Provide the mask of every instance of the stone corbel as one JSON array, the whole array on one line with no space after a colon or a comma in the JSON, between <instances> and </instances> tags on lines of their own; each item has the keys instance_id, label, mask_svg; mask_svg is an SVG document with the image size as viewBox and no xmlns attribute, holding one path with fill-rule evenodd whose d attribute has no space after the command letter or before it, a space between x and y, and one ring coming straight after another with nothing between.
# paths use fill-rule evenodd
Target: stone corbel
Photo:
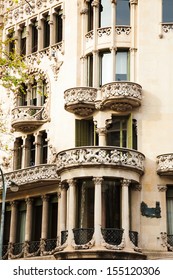
<instances>
[{"instance_id":1,"label":"stone corbel","mask_svg":"<svg viewBox=\"0 0 173 280\"><path fill-rule=\"evenodd\" d=\"M57 81L58 77L59 71L63 63L63 61L59 61L55 58L54 57L54 62L55 63L51 64L52 72L53 70L55 80Z\"/></svg>"}]
</instances>

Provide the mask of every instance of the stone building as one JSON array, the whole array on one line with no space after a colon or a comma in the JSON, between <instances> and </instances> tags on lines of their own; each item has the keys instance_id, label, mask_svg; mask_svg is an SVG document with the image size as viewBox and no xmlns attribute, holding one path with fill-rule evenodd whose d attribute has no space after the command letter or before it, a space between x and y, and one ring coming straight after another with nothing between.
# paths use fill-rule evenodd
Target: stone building
<instances>
[{"instance_id":1,"label":"stone building","mask_svg":"<svg viewBox=\"0 0 173 280\"><path fill-rule=\"evenodd\" d=\"M3 254L3 259L169 259L173 258L173 146L168 136L173 133L173 82L171 68L173 61L173 2L168 0L32 0L27 3L22 0L18 4L8 1L2 1L1 12L5 20L3 32L4 38L13 37L16 44L9 43L9 52L14 47L24 58L32 77L24 84L25 94L16 89L13 93L2 96L9 108L9 116L12 135L10 145L12 145L11 160L3 156L2 167L6 183L13 181L19 185L19 191L13 194L8 187L6 202Z\"/></svg>"}]
</instances>

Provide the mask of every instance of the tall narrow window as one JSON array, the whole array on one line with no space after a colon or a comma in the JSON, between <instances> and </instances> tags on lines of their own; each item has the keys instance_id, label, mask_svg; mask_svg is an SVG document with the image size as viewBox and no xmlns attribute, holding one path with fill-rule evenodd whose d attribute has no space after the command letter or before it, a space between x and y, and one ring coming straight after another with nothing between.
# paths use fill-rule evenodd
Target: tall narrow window
<instances>
[{"instance_id":1,"label":"tall narrow window","mask_svg":"<svg viewBox=\"0 0 173 280\"><path fill-rule=\"evenodd\" d=\"M40 163L43 164L47 163L48 148L47 139L47 134L44 130L41 135L41 151L40 155L41 153L41 158Z\"/></svg>"},{"instance_id":2,"label":"tall narrow window","mask_svg":"<svg viewBox=\"0 0 173 280\"><path fill-rule=\"evenodd\" d=\"M24 242L25 238L25 229L26 213L26 206L25 202L20 202L19 206L18 210L19 208L18 216L17 231L17 239L16 241L20 243Z\"/></svg>"},{"instance_id":3,"label":"tall narrow window","mask_svg":"<svg viewBox=\"0 0 173 280\"><path fill-rule=\"evenodd\" d=\"M57 236L57 220L58 208L58 204L57 195L53 195L50 198L49 216L50 217L49 220L48 237L48 238L53 239L55 239Z\"/></svg>"},{"instance_id":4,"label":"tall narrow window","mask_svg":"<svg viewBox=\"0 0 173 280\"><path fill-rule=\"evenodd\" d=\"M104 180L104 182L102 188L102 228L115 228L120 229L121 225L121 214L120 210L121 206L120 200L121 202L120 189L120 183L115 181L115 179L113 180Z\"/></svg>"},{"instance_id":5,"label":"tall narrow window","mask_svg":"<svg viewBox=\"0 0 173 280\"><path fill-rule=\"evenodd\" d=\"M26 54L26 27L24 26L21 31L21 35L20 50L20 55L23 56L21 55L25 56Z\"/></svg>"},{"instance_id":6,"label":"tall narrow window","mask_svg":"<svg viewBox=\"0 0 173 280\"><path fill-rule=\"evenodd\" d=\"M6 202L5 217L4 232L3 245L7 245L9 241L10 230L11 214L11 206L7 203Z\"/></svg>"},{"instance_id":7,"label":"tall narrow window","mask_svg":"<svg viewBox=\"0 0 173 280\"><path fill-rule=\"evenodd\" d=\"M93 55L89 55L87 58L87 85L92 87L93 85Z\"/></svg>"},{"instance_id":8,"label":"tall narrow window","mask_svg":"<svg viewBox=\"0 0 173 280\"><path fill-rule=\"evenodd\" d=\"M116 9L116 25L130 25L130 5L129 0L117 0Z\"/></svg>"},{"instance_id":9,"label":"tall narrow window","mask_svg":"<svg viewBox=\"0 0 173 280\"><path fill-rule=\"evenodd\" d=\"M41 198L36 198L34 202L33 217L32 222L33 220L32 229L32 241L40 241L41 233L42 217L42 202Z\"/></svg>"},{"instance_id":10,"label":"tall narrow window","mask_svg":"<svg viewBox=\"0 0 173 280\"><path fill-rule=\"evenodd\" d=\"M20 87L19 92L17 96L17 106L27 106L27 88L25 84L24 83L21 85L21 89Z\"/></svg>"},{"instance_id":11,"label":"tall narrow window","mask_svg":"<svg viewBox=\"0 0 173 280\"><path fill-rule=\"evenodd\" d=\"M88 146L97 145L98 141L98 135L97 137L93 121L91 120L76 120L76 146Z\"/></svg>"},{"instance_id":12,"label":"tall narrow window","mask_svg":"<svg viewBox=\"0 0 173 280\"><path fill-rule=\"evenodd\" d=\"M43 48L45 48L49 46L50 44L50 26L49 22L50 20L50 16L46 15L48 16L45 16L43 24L43 31L44 29L43 38Z\"/></svg>"},{"instance_id":13,"label":"tall narrow window","mask_svg":"<svg viewBox=\"0 0 173 280\"><path fill-rule=\"evenodd\" d=\"M116 75L115 80L120 81L125 80L123 81L129 80L129 52L125 50L119 50L121 51L117 51L116 56Z\"/></svg>"},{"instance_id":14,"label":"tall narrow window","mask_svg":"<svg viewBox=\"0 0 173 280\"><path fill-rule=\"evenodd\" d=\"M111 71L112 73L111 64L112 66L111 59L111 53L109 52L104 52L106 53L101 53L99 57L100 57L100 86L107 83L111 81Z\"/></svg>"},{"instance_id":15,"label":"tall narrow window","mask_svg":"<svg viewBox=\"0 0 173 280\"><path fill-rule=\"evenodd\" d=\"M167 23L167 22L171 22L172 24L173 20L173 1L171 0L162 0L162 22Z\"/></svg>"},{"instance_id":16,"label":"tall narrow window","mask_svg":"<svg viewBox=\"0 0 173 280\"><path fill-rule=\"evenodd\" d=\"M77 187L77 220L76 227L79 228L93 228L94 226L94 184L92 180L87 179L85 180L78 180Z\"/></svg>"},{"instance_id":17,"label":"tall narrow window","mask_svg":"<svg viewBox=\"0 0 173 280\"><path fill-rule=\"evenodd\" d=\"M23 142L22 138L18 137L20 138L17 138L14 144L14 170L21 169L22 165L22 150Z\"/></svg>"},{"instance_id":18,"label":"tall narrow window","mask_svg":"<svg viewBox=\"0 0 173 280\"><path fill-rule=\"evenodd\" d=\"M93 29L93 8L92 4L93 0L90 0L88 4L88 31L94 30Z\"/></svg>"},{"instance_id":19,"label":"tall narrow window","mask_svg":"<svg viewBox=\"0 0 173 280\"><path fill-rule=\"evenodd\" d=\"M100 27L107 27L111 26L111 1L105 0L101 0L100 11Z\"/></svg>"},{"instance_id":20,"label":"tall narrow window","mask_svg":"<svg viewBox=\"0 0 173 280\"><path fill-rule=\"evenodd\" d=\"M38 22L36 21L34 21L32 25L32 35L31 40L32 38L31 45L31 49L32 47L31 51L32 53L37 51L38 49Z\"/></svg>"},{"instance_id":21,"label":"tall narrow window","mask_svg":"<svg viewBox=\"0 0 173 280\"><path fill-rule=\"evenodd\" d=\"M37 103L37 83L34 79L34 83L32 84L31 95L30 101L30 105L35 105L36 107Z\"/></svg>"},{"instance_id":22,"label":"tall narrow window","mask_svg":"<svg viewBox=\"0 0 173 280\"><path fill-rule=\"evenodd\" d=\"M55 16L55 43L58 43L62 41L62 33L63 27L62 14L62 10L61 10L57 11L57 12Z\"/></svg>"},{"instance_id":23,"label":"tall narrow window","mask_svg":"<svg viewBox=\"0 0 173 280\"><path fill-rule=\"evenodd\" d=\"M15 43L14 34L14 30L10 30L8 34L8 48L9 56L11 59L13 55L15 50Z\"/></svg>"},{"instance_id":24,"label":"tall narrow window","mask_svg":"<svg viewBox=\"0 0 173 280\"><path fill-rule=\"evenodd\" d=\"M27 141L28 139L29 151L29 166L34 166L35 164L35 139L34 135L29 135Z\"/></svg>"},{"instance_id":25,"label":"tall narrow window","mask_svg":"<svg viewBox=\"0 0 173 280\"><path fill-rule=\"evenodd\" d=\"M173 186L169 186L166 193L167 210L167 233L168 235L172 235L173 237ZM173 244L171 244L172 245L173 247Z\"/></svg>"}]
</instances>

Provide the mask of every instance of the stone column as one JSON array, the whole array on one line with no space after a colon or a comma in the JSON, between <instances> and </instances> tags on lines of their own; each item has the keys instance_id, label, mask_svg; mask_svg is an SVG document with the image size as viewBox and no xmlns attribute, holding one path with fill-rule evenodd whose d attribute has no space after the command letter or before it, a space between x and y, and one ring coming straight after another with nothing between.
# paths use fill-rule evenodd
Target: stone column
<instances>
[{"instance_id":1,"label":"stone column","mask_svg":"<svg viewBox=\"0 0 173 280\"><path fill-rule=\"evenodd\" d=\"M116 0L111 0L112 5L111 12L111 24L112 22L111 27L111 48L110 48L112 59L111 58L112 64L112 81L115 81L116 65L116 46L115 48L116 34L115 30L116 24Z\"/></svg>"},{"instance_id":2,"label":"stone column","mask_svg":"<svg viewBox=\"0 0 173 280\"><path fill-rule=\"evenodd\" d=\"M26 56L30 54L31 52L31 43L30 36L28 36L32 33L30 31L30 27L27 19L26 24Z\"/></svg>"},{"instance_id":3,"label":"stone column","mask_svg":"<svg viewBox=\"0 0 173 280\"><path fill-rule=\"evenodd\" d=\"M27 140L27 136L23 136L22 139L23 139L22 152L22 167L21 167L22 169L28 166L28 149Z\"/></svg>"},{"instance_id":4,"label":"stone column","mask_svg":"<svg viewBox=\"0 0 173 280\"><path fill-rule=\"evenodd\" d=\"M99 146L106 146L106 128L104 127L102 128L97 128L96 132L98 133L99 137Z\"/></svg>"},{"instance_id":5,"label":"stone column","mask_svg":"<svg viewBox=\"0 0 173 280\"><path fill-rule=\"evenodd\" d=\"M31 198L26 198L26 208L27 206L26 213L26 217L25 232L25 241L31 241L32 235L32 222L33 206L33 199Z\"/></svg>"},{"instance_id":6,"label":"stone column","mask_svg":"<svg viewBox=\"0 0 173 280\"><path fill-rule=\"evenodd\" d=\"M60 224L60 210L61 198L61 194L60 190L58 190L57 195L57 201L58 205L57 210L57 246L59 246L60 241L61 237Z\"/></svg>"},{"instance_id":7,"label":"stone column","mask_svg":"<svg viewBox=\"0 0 173 280\"><path fill-rule=\"evenodd\" d=\"M65 184L61 184L61 193L60 206L59 204L60 208L60 225L59 227L60 231L60 235L61 237L61 232L66 230L67 226L66 222L67 212L67 185Z\"/></svg>"},{"instance_id":8,"label":"stone column","mask_svg":"<svg viewBox=\"0 0 173 280\"><path fill-rule=\"evenodd\" d=\"M38 24L37 28L38 32L38 49L36 50L41 51L39 50L43 49L43 33L42 35L43 27L43 23L41 19L39 17L38 20Z\"/></svg>"},{"instance_id":9,"label":"stone column","mask_svg":"<svg viewBox=\"0 0 173 280\"><path fill-rule=\"evenodd\" d=\"M99 246L101 242L101 227L102 217L101 212L102 214L101 199L101 187L103 180L103 178L101 177L95 177L93 179L95 186L95 193L94 210L94 227L95 245L98 246Z\"/></svg>"},{"instance_id":10,"label":"stone column","mask_svg":"<svg viewBox=\"0 0 173 280\"><path fill-rule=\"evenodd\" d=\"M130 0L130 8L131 16L130 14L131 22L131 29L132 27L131 34L131 45L130 52L131 50L130 56L131 54L130 61L130 81L131 81L135 82L136 78L136 50L137 52L136 43L137 39L136 37L137 31L136 33L137 25L137 11L136 7L138 3L138 0Z\"/></svg>"},{"instance_id":11,"label":"stone column","mask_svg":"<svg viewBox=\"0 0 173 280\"><path fill-rule=\"evenodd\" d=\"M11 215L10 230L10 234L9 241L10 243L14 243L16 242L17 226L17 217L18 211L17 207L18 203L19 202L13 201L9 204L11 204Z\"/></svg>"},{"instance_id":12,"label":"stone column","mask_svg":"<svg viewBox=\"0 0 173 280\"><path fill-rule=\"evenodd\" d=\"M122 227L124 230L124 234L125 246L126 248L130 248L131 247L130 244L129 231L130 223L129 218L130 220L129 213L129 189L128 189L130 182L131 181L127 179L123 179L121 183L122 185Z\"/></svg>"},{"instance_id":13,"label":"stone column","mask_svg":"<svg viewBox=\"0 0 173 280\"><path fill-rule=\"evenodd\" d=\"M55 43L55 39L53 38L55 38L54 29L54 24L53 15L51 11L50 12L50 18L49 22L50 28L50 46L54 44Z\"/></svg>"},{"instance_id":14,"label":"stone column","mask_svg":"<svg viewBox=\"0 0 173 280\"><path fill-rule=\"evenodd\" d=\"M43 203L42 214L42 222L41 235L41 239L47 239L48 235L48 222L49 206L49 196L45 195L43 195L42 198Z\"/></svg>"},{"instance_id":15,"label":"stone column","mask_svg":"<svg viewBox=\"0 0 173 280\"><path fill-rule=\"evenodd\" d=\"M67 182L69 186L69 199L68 216L68 247L71 247L72 241L74 237L73 232L73 228L75 228L75 224L76 208L76 183L74 179L69 179Z\"/></svg>"},{"instance_id":16,"label":"stone column","mask_svg":"<svg viewBox=\"0 0 173 280\"><path fill-rule=\"evenodd\" d=\"M35 143L34 141L35 147L35 165L39 165L41 162L41 134L40 136L39 132L38 132L34 134L35 138Z\"/></svg>"},{"instance_id":17,"label":"stone column","mask_svg":"<svg viewBox=\"0 0 173 280\"><path fill-rule=\"evenodd\" d=\"M81 27L82 32L81 36L82 40L81 43L82 47L81 54L82 52L81 61L81 86L86 86L87 84L87 71L86 73L87 68L85 52L85 46L86 42L85 35L87 32L87 20L88 8L86 4L87 3L83 3L83 5L80 13L81 15L81 21L82 29Z\"/></svg>"},{"instance_id":18,"label":"stone column","mask_svg":"<svg viewBox=\"0 0 173 280\"><path fill-rule=\"evenodd\" d=\"M97 34L97 30L99 26L99 2L98 0L94 0L92 3L93 7L93 87L98 87L99 85L99 67L99 59L97 47L97 39L98 35Z\"/></svg>"}]
</instances>

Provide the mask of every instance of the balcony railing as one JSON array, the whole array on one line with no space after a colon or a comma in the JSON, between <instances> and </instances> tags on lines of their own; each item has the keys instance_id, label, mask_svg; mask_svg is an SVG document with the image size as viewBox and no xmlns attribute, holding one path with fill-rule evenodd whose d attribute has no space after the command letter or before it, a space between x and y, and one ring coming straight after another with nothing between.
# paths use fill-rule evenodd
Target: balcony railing
<instances>
[{"instance_id":1,"label":"balcony railing","mask_svg":"<svg viewBox=\"0 0 173 280\"><path fill-rule=\"evenodd\" d=\"M102 165L112 167L131 169L140 174L143 174L144 170L144 155L137 151L123 148L115 147L104 147L90 146L85 147L81 147L67 150L61 152L57 154L57 167L58 171L62 171L71 168L81 167L88 166L100 166Z\"/></svg>"},{"instance_id":2,"label":"balcony railing","mask_svg":"<svg viewBox=\"0 0 173 280\"><path fill-rule=\"evenodd\" d=\"M132 243L137 247L138 247L138 232L134 231L129 231L129 236Z\"/></svg>"},{"instance_id":3,"label":"balcony railing","mask_svg":"<svg viewBox=\"0 0 173 280\"><path fill-rule=\"evenodd\" d=\"M173 153L169 153L171 154L165 154L157 156L157 173L160 175L165 175L165 176L169 175L173 175Z\"/></svg>"},{"instance_id":4,"label":"balcony railing","mask_svg":"<svg viewBox=\"0 0 173 280\"><path fill-rule=\"evenodd\" d=\"M10 181L14 181L15 183L19 185L23 185L29 183L37 182L50 181L59 181L59 178L57 172L57 168L55 164L41 164L43 165L34 166L22 169L7 173L4 175L5 177L6 182Z\"/></svg>"},{"instance_id":5,"label":"balcony railing","mask_svg":"<svg viewBox=\"0 0 173 280\"><path fill-rule=\"evenodd\" d=\"M65 105L65 109L68 111L78 115L82 116L82 117L91 115L94 112L95 108L95 104L97 93L97 89L88 87L75 87L77 88L72 88L65 91L64 93Z\"/></svg>"},{"instance_id":6,"label":"balcony railing","mask_svg":"<svg viewBox=\"0 0 173 280\"><path fill-rule=\"evenodd\" d=\"M12 111L12 127L18 131L26 132L30 132L32 131L47 121L48 115L47 117L47 112L45 112L45 107L43 106L18 106L20 107L15 107Z\"/></svg>"},{"instance_id":7,"label":"balcony railing","mask_svg":"<svg viewBox=\"0 0 173 280\"><path fill-rule=\"evenodd\" d=\"M67 241L68 235L68 230L63 230L65 231L61 231L61 245L62 245Z\"/></svg>"},{"instance_id":8,"label":"balcony railing","mask_svg":"<svg viewBox=\"0 0 173 280\"><path fill-rule=\"evenodd\" d=\"M103 228L101 229L103 237L106 243L113 245L118 245L120 244L122 240L123 232L124 230L123 229L111 228L105 228L103 229Z\"/></svg>"},{"instance_id":9,"label":"balcony railing","mask_svg":"<svg viewBox=\"0 0 173 280\"><path fill-rule=\"evenodd\" d=\"M167 237L167 241L170 246L173 247L173 235L169 235L168 233Z\"/></svg>"},{"instance_id":10,"label":"balcony railing","mask_svg":"<svg viewBox=\"0 0 173 280\"><path fill-rule=\"evenodd\" d=\"M130 111L137 107L141 106L142 96L142 87L138 84L130 82L123 82L120 81L108 83L102 86L100 90L95 89L97 88L85 87L81 87L73 88L69 89L64 92L65 105L65 109L68 111L78 115L84 117L91 115L96 109L99 110L110 109L116 111Z\"/></svg>"},{"instance_id":11,"label":"balcony railing","mask_svg":"<svg viewBox=\"0 0 173 280\"><path fill-rule=\"evenodd\" d=\"M78 245L81 245L86 244L91 240L94 233L94 228L76 228L74 229L73 230L75 243Z\"/></svg>"}]
</instances>

